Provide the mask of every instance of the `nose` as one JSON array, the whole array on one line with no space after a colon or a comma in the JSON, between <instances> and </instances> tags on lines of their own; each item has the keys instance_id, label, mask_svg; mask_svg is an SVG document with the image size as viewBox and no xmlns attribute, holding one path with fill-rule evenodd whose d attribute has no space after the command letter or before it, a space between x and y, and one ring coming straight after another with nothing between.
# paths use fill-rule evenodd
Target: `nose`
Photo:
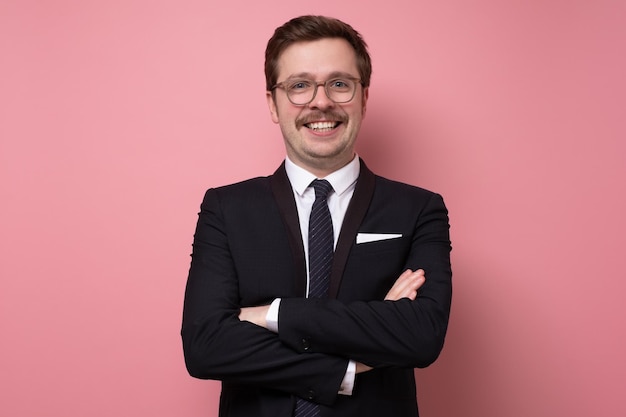
<instances>
[{"instance_id":1,"label":"nose","mask_svg":"<svg viewBox=\"0 0 626 417\"><path fill-rule=\"evenodd\" d=\"M312 101L308 104L309 108L316 109L324 110L325 109L331 108L336 104L327 96L324 84L319 82L316 87L316 93Z\"/></svg>"}]
</instances>

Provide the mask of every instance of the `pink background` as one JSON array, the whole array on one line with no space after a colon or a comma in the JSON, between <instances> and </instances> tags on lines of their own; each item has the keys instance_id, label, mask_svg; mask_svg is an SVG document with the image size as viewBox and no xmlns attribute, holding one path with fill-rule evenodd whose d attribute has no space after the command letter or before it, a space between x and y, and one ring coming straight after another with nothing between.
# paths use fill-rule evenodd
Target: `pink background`
<instances>
[{"instance_id":1,"label":"pink background","mask_svg":"<svg viewBox=\"0 0 626 417\"><path fill-rule=\"evenodd\" d=\"M358 151L377 173L443 193L451 214L455 292L448 342L437 364L417 372L420 403L424 417L626 416L626 327L624 317L626 222L626 127L626 3L622 1L386 1L367 6L361 1L320 0L307 7L291 0L270 2L161 0L67 1L1 0L0 7L0 416L20 416L216 416L219 382L194 380L184 370L179 331L183 297L196 214L205 188L273 172L284 155L279 128L271 122L264 98L263 50L275 27L294 16L307 13L334 15L354 25L368 41L375 66L368 110Z\"/></svg>"}]
</instances>

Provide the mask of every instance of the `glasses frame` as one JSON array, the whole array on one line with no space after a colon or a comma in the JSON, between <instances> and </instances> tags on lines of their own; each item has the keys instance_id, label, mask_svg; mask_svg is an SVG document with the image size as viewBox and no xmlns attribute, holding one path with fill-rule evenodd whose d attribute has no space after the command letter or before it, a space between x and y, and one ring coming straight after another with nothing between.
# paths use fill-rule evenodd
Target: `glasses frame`
<instances>
[{"instance_id":1,"label":"glasses frame","mask_svg":"<svg viewBox=\"0 0 626 417\"><path fill-rule=\"evenodd\" d=\"M360 78L348 76L344 76L342 77L335 77L323 82L304 78L300 79L287 80L277 83L269 89L273 92L275 89L280 88L284 90L288 99L293 105L300 106L305 106L311 103L315 98L320 85L324 87L324 91L328 99L337 104L343 104L353 101L357 88L355 87L350 98L344 101L338 101L334 100L330 97L328 89L329 83L339 80L348 80L364 86ZM294 103L285 85L287 83L296 81L308 81L315 85L313 95L309 101L305 103Z\"/></svg>"}]
</instances>

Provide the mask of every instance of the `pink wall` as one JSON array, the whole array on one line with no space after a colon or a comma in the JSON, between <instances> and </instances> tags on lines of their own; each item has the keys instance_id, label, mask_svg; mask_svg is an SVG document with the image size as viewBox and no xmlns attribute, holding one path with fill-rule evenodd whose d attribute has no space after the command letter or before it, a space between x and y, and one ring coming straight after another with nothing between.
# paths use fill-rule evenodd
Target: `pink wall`
<instances>
[{"instance_id":1,"label":"pink wall","mask_svg":"<svg viewBox=\"0 0 626 417\"><path fill-rule=\"evenodd\" d=\"M386 1L365 7L361 1L319 0L314 8L291 1L266 2L167 0L64 1L4 0L0 4L0 374L0 416L34 416L216 416L219 383L194 380L185 373L179 336L182 301L197 210L205 188L272 172L283 156L282 139L266 108L262 70L264 45L275 27L297 14L314 13L333 15L352 23L369 41L375 66L368 113L360 141L360 153L378 173L442 192L451 212L456 292L448 341L440 360L428 370L418 371L420 403L425 417L626 416L623 394L626 387L626 335L623 304L626 236L625 199L626 9L624 1Z\"/></svg>"}]
</instances>

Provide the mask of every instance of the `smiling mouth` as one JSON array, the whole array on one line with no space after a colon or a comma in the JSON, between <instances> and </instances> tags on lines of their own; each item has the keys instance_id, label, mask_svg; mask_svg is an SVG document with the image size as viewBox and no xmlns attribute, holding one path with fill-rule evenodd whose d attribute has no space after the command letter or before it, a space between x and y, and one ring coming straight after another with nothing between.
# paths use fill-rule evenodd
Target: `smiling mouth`
<instances>
[{"instance_id":1,"label":"smiling mouth","mask_svg":"<svg viewBox=\"0 0 626 417\"><path fill-rule=\"evenodd\" d=\"M316 122L308 123L304 124L304 126L316 132L329 132L336 128L340 123L340 122L335 121L329 122L331 121L326 121L324 122Z\"/></svg>"}]
</instances>

